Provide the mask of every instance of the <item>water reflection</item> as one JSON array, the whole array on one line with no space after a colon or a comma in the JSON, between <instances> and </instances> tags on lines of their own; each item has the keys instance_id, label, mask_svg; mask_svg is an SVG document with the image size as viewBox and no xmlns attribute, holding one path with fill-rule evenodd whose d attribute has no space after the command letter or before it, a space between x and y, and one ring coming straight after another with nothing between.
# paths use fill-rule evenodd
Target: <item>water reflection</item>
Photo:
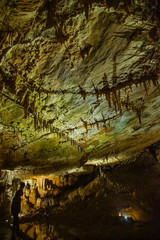
<instances>
[{"instance_id":1,"label":"water reflection","mask_svg":"<svg viewBox=\"0 0 160 240\"><path fill-rule=\"evenodd\" d=\"M43 240L45 239L50 240L52 239L63 240L63 238L59 236L59 234L56 230L54 226L54 225L41 224L35 223L23 223L25 224L20 224L20 230L24 233L30 238L36 240Z\"/></svg>"}]
</instances>

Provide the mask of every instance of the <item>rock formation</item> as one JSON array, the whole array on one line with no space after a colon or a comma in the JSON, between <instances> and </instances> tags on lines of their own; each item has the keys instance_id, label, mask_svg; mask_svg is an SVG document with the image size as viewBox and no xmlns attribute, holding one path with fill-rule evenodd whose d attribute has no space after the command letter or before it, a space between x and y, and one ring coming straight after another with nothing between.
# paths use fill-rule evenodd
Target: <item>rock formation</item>
<instances>
[{"instance_id":1,"label":"rock formation","mask_svg":"<svg viewBox=\"0 0 160 240\"><path fill-rule=\"evenodd\" d=\"M112 226L115 226L120 238L140 235L142 240L145 236L145 230L150 228L148 236L157 236L159 227L158 222L159 214L157 210L160 205L159 179L160 173L160 120L159 116L160 92L160 2L155 0L34 0L0 0L0 209L4 216L10 220L10 205L13 197L19 187L22 180L25 184L21 201L22 207L20 228L24 235L24 239L63 239L65 235L68 239L103 239L111 234L112 239L116 238ZM130 230L126 230L126 220ZM103 230L107 226L108 232ZM40 216L44 218L43 223ZM77 217L79 221L76 226Z\"/></svg>"},{"instance_id":2,"label":"rock formation","mask_svg":"<svg viewBox=\"0 0 160 240\"><path fill-rule=\"evenodd\" d=\"M117 158L125 160L141 151L146 147L159 140L159 116L158 112L159 106L159 1L114 1L96 1L92 0L76 1L69 0L53 1L46 0L36 1L3 0L0 4L0 30L1 34L0 71L0 95L1 99L0 112L0 160L3 167L13 167L19 165L44 165L53 165L58 162L58 166L69 167L82 165L88 159L101 158L113 153L117 153Z\"/></svg>"}]
</instances>

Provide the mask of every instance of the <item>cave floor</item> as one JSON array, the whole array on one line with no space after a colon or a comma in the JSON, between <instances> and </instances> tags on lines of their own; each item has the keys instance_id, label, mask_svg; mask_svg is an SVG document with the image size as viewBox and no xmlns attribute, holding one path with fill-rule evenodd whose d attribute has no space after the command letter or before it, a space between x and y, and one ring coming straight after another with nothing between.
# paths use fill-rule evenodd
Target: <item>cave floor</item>
<instances>
[{"instance_id":1,"label":"cave floor","mask_svg":"<svg viewBox=\"0 0 160 240\"><path fill-rule=\"evenodd\" d=\"M84 218L79 220L78 218L76 222L75 219L71 219L68 221L67 217L62 215L58 220L57 218L52 221L43 221L42 218L34 222L28 222L20 224L20 232L19 236L13 237L12 227L4 224L0 224L0 239L7 240L11 240L15 239L16 240L20 239L29 240L43 240L45 239L50 240L54 239L55 240L76 240L80 239L89 240L124 240L122 239L130 240L134 239L137 240L141 239L156 240L160 239L160 223L152 221L148 222L134 222L128 218L128 220L120 218L113 218L109 224L108 219L97 219L97 223L93 223L92 220L89 225Z\"/></svg>"},{"instance_id":2,"label":"cave floor","mask_svg":"<svg viewBox=\"0 0 160 240\"><path fill-rule=\"evenodd\" d=\"M96 199L94 198L87 198L80 202L76 200L73 205L67 205L54 209L49 207L44 210L40 210L37 214L25 216L20 218L20 237L13 237L13 228L11 224L13 220L11 219L5 226L4 223L0 229L0 239L7 240L16 240L20 239L29 240L97 240L158 240L160 239L160 221L159 206L154 206L154 213L152 210L152 219L144 221L139 220L135 220L131 217L111 215L110 208L109 197L100 197ZM124 199L124 206L126 203L127 199ZM117 195L117 199L122 197ZM111 203L114 205L114 202Z\"/></svg>"}]
</instances>

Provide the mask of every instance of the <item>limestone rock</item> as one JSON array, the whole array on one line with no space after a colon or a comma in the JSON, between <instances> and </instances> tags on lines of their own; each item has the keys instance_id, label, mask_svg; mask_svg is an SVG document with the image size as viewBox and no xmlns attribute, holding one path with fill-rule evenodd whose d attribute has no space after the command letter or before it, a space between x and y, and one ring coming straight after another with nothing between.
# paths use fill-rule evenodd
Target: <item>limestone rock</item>
<instances>
[{"instance_id":1,"label":"limestone rock","mask_svg":"<svg viewBox=\"0 0 160 240\"><path fill-rule=\"evenodd\" d=\"M0 4L0 30L1 36L0 51L0 166L5 168L10 167L32 165L47 166L51 168L61 169L80 166L88 159L101 159L116 152L115 162L126 161L132 156L138 155L146 147L160 140L159 107L160 103L159 90L159 0L155 5L149 1L131 1L115 3L110 1L92 1L91 6L80 1L65 0L55 1L38 0L32 1L11 1L3 0ZM60 187L63 181L59 180Z\"/></svg>"}]
</instances>

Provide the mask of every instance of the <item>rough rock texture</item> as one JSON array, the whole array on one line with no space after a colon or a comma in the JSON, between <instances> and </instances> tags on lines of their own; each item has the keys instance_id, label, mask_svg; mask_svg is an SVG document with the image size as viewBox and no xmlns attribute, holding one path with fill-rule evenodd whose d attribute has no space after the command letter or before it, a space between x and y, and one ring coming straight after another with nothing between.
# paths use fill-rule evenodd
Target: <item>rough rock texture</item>
<instances>
[{"instance_id":1,"label":"rough rock texture","mask_svg":"<svg viewBox=\"0 0 160 240\"><path fill-rule=\"evenodd\" d=\"M35 175L35 172L30 170L30 171L22 169L17 170L2 170L0 174L0 210L4 211L6 212L4 216L1 216L0 220L4 217L10 218L10 208L12 200L20 186L20 182L23 181L25 186L23 190L23 196L21 199L21 215L27 215L33 213L38 210L53 206L54 207L58 206L63 203L63 199L66 194L68 195L68 192L72 192L73 188L77 188L87 183L92 180L95 176L95 172L89 172L83 171L69 173L63 172L55 174L45 175Z\"/></svg>"},{"instance_id":2,"label":"rough rock texture","mask_svg":"<svg viewBox=\"0 0 160 240\"><path fill-rule=\"evenodd\" d=\"M0 165L4 167L12 167L18 165L37 165L37 161L42 166L49 165L59 167L68 167L79 166L88 159L106 158L113 153L116 161L124 161L140 152L146 147L160 140L159 113L160 98L159 93L159 46L160 42L159 17L159 1L141 1L127 0L123 1L65 0L56 1L42 0L27 1L15 0L1 0L0 5L0 127Z\"/></svg>"}]
</instances>

